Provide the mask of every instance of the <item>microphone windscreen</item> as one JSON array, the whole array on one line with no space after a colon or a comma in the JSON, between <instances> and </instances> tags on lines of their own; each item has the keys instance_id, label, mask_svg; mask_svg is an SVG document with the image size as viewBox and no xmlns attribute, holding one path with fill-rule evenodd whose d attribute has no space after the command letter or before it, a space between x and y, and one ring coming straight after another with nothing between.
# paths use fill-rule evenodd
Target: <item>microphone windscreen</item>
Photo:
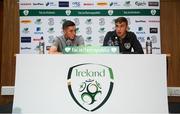
<instances>
[{"instance_id":1,"label":"microphone windscreen","mask_svg":"<svg viewBox=\"0 0 180 114\"><path fill-rule=\"evenodd\" d=\"M72 46L72 41L71 40L67 40L66 43L67 46Z\"/></svg>"}]
</instances>

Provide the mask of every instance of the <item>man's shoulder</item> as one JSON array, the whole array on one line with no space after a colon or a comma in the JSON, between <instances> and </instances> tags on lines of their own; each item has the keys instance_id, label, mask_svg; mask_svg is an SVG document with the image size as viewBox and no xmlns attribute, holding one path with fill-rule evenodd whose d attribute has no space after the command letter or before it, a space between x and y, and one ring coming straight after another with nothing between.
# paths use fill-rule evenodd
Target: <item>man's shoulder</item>
<instances>
[{"instance_id":1,"label":"man's shoulder","mask_svg":"<svg viewBox=\"0 0 180 114\"><path fill-rule=\"evenodd\" d=\"M108 38L111 36L115 35L115 31L109 31L107 32L105 37Z\"/></svg>"},{"instance_id":2,"label":"man's shoulder","mask_svg":"<svg viewBox=\"0 0 180 114\"><path fill-rule=\"evenodd\" d=\"M131 39L137 36L136 35L134 32L130 31L128 31L127 34L128 38L132 38Z\"/></svg>"},{"instance_id":3,"label":"man's shoulder","mask_svg":"<svg viewBox=\"0 0 180 114\"><path fill-rule=\"evenodd\" d=\"M135 33L131 31L126 32L130 35L135 35Z\"/></svg>"},{"instance_id":4,"label":"man's shoulder","mask_svg":"<svg viewBox=\"0 0 180 114\"><path fill-rule=\"evenodd\" d=\"M64 41L64 39L65 39L63 35L59 35L61 36L56 36L56 40L60 41Z\"/></svg>"},{"instance_id":5,"label":"man's shoulder","mask_svg":"<svg viewBox=\"0 0 180 114\"><path fill-rule=\"evenodd\" d=\"M83 39L82 35L78 35L77 34L76 39L81 40Z\"/></svg>"},{"instance_id":6,"label":"man's shoulder","mask_svg":"<svg viewBox=\"0 0 180 114\"><path fill-rule=\"evenodd\" d=\"M62 35L58 36L55 37L58 39L63 39L65 37Z\"/></svg>"},{"instance_id":7,"label":"man's shoulder","mask_svg":"<svg viewBox=\"0 0 180 114\"><path fill-rule=\"evenodd\" d=\"M114 34L116 32L114 31L108 31L107 34Z\"/></svg>"}]
</instances>

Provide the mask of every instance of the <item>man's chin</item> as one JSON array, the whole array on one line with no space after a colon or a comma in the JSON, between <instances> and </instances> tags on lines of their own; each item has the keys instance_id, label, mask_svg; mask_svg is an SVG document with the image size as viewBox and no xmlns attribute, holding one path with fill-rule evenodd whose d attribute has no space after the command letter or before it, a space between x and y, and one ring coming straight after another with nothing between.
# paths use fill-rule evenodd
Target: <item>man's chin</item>
<instances>
[{"instance_id":1,"label":"man's chin","mask_svg":"<svg viewBox=\"0 0 180 114\"><path fill-rule=\"evenodd\" d=\"M124 35L118 34L117 35L118 37L122 37Z\"/></svg>"},{"instance_id":2,"label":"man's chin","mask_svg":"<svg viewBox=\"0 0 180 114\"><path fill-rule=\"evenodd\" d=\"M74 40L76 38L69 38L70 40Z\"/></svg>"}]
</instances>

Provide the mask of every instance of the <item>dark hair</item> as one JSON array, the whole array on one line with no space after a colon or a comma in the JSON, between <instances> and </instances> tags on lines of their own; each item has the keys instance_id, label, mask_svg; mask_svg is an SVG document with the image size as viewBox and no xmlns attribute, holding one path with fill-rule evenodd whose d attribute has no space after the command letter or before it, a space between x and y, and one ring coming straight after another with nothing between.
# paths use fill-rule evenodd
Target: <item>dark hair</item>
<instances>
[{"instance_id":1,"label":"dark hair","mask_svg":"<svg viewBox=\"0 0 180 114\"><path fill-rule=\"evenodd\" d=\"M69 20L67 20L63 23L62 28L63 30L70 26L75 26L75 23Z\"/></svg>"},{"instance_id":2,"label":"dark hair","mask_svg":"<svg viewBox=\"0 0 180 114\"><path fill-rule=\"evenodd\" d=\"M115 19L115 23L120 23L125 22L127 26L128 24L128 20L124 17L117 17L119 18Z\"/></svg>"}]
</instances>

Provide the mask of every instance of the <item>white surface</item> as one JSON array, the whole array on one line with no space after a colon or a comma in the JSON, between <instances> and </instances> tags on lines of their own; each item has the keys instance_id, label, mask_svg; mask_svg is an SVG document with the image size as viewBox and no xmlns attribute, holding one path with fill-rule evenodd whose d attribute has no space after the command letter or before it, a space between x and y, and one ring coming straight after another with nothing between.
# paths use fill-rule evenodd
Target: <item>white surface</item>
<instances>
[{"instance_id":1,"label":"white surface","mask_svg":"<svg viewBox=\"0 0 180 114\"><path fill-rule=\"evenodd\" d=\"M84 110L77 105L73 100L69 93L67 86L67 74L70 67L78 64L85 63L91 63L102 64L110 67L113 69L114 77L114 87L111 95L108 101L100 108L93 113L134 113L168 113L167 96L166 66L166 55L17 55L16 68L16 78L14 100L13 109L14 107L14 112L27 113L65 113L91 113Z\"/></svg>"}]
</instances>

